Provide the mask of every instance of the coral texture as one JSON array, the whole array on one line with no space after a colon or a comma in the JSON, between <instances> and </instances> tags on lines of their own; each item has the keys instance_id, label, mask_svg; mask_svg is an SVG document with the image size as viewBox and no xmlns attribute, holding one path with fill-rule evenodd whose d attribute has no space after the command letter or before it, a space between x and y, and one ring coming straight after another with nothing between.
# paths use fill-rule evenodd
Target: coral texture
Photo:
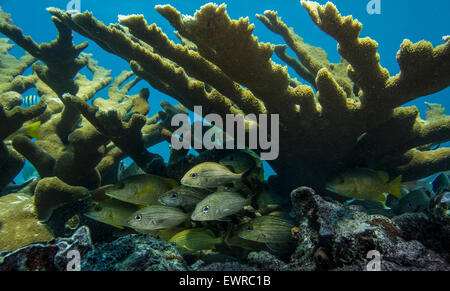
<instances>
[{"instance_id":1,"label":"coral texture","mask_svg":"<svg viewBox=\"0 0 450 291\"><path fill-rule=\"evenodd\" d=\"M282 36L286 43L295 53L298 59L288 56L284 47L261 42L252 34L254 27L246 18L231 20L226 12L226 5L205 4L193 17L183 16L171 5L157 5L155 9L171 23L184 45L175 44L154 24L148 25L142 15L119 16L119 24L106 26L88 12L72 15L56 9L49 10L54 16L77 32L93 40L106 50L126 60L134 72L158 90L177 99L190 110L195 105L202 105L205 113L215 113L224 116L229 113L280 114L280 157L269 162L288 188L301 184L320 187L335 174L352 167L362 166L389 171L392 176L402 174L405 180L417 179L448 168L450 155L447 148L432 150L423 146L441 143L450 139L450 118L444 115L436 119L421 120L416 107L398 107L414 99L440 91L450 84L449 41L435 48L428 42L422 41L414 44L407 40L403 42L397 55L400 71L396 76L390 76L388 71L380 66L377 51L378 43L372 39L358 37L363 25L349 16L341 16L333 4L320 5L315 2L302 1L303 6L319 28L339 42L338 50L343 60L337 64L330 63L322 49L307 44L271 10L257 16L270 30ZM286 68L275 63L270 59L274 52L312 86L304 85L289 76Z\"/></svg>"}]
</instances>

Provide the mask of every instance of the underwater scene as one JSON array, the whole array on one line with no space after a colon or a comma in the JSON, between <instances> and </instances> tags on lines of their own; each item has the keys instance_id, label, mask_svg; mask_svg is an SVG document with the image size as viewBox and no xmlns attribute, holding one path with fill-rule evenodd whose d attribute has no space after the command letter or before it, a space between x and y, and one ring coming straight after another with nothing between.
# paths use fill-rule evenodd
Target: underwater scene
<instances>
[{"instance_id":1,"label":"underwater scene","mask_svg":"<svg viewBox=\"0 0 450 291\"><path fill-rule=\"evenodd\" d=\"M364 0L303 1L297 0L224 0L214 3L204 0L127 1L59 0L0 0L0 270L45 271L384 271L450 271L450 89L450 1Z\"/></svg>"}]
</instances>

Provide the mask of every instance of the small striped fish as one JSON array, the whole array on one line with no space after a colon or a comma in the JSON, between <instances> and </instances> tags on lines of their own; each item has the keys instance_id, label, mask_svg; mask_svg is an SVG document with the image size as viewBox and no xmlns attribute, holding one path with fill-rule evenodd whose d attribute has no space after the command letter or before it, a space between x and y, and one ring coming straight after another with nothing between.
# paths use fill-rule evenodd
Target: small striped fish
<instances>
[{"instance_id":1,"label":"small striped fish","mask_svg":"<svg viewBox=\"0 0 450 291\"><path fill-rule=\"evenodd\" d=\"M215 237L211 230L206 229L202 228L196 228L192 229L187 229L180 232L176 234L171 238L167 241L179 248L184 248L190 251L194 251L205 250L213 249L215 245L222 242L222 238L218 237Z\"/></svg>"},{"instance_id":2,"label":"small striped fish","mask_svg":"<svg viewBox=\"0 0 450 291\"><path fill-rule=\"evenodd\" d=\"M188 214L184 213L184 212L177 208L160 205L152 205L143 208L137 211L131 215L127 222L127 226L128 226L138 231L149 231L167 229L174 227L182 223L188 218Z\"/></svg>"},{"instance_id":3,"label":"small striped fish","mask_svg":"<svg viewBox=\"0 0 450 291\"><path fill-rule=\"evenodd\" d=\"M222 218L236 213L243 209L245 206L250 204L250 199L244 198L240 194L232 192L216 192L207 196L207 197L197 204L190 218L195 221L204 221L219 220Z\"/></svg>"},{"instance_id":4,"label":"small striped fish","mask_svg":"<svg viewBox=\"0 0 450 291\"><path fill-rule=\"evenodd\" d=\"M199 188L195 188L182 185L161 194L158 198L158 202L163 205L167 206L176 207L183 207L186 211L193 210L196 204L202 200L212 192Z\"/></svg>"},{"instance_id":5,"label":"small striped fish","mask_svg":"<svg viewBox=\"0 0 450 291\"><path fill-rule=\"evenodd\" d=\"M219 186L231 183L237 181L241 180L244 173L236 174L229 169L225 166L218 163L210 162L205 162L195 166L186 173L181 180L181 184L192 187L205 188L215 188Z\"/></svg>"},{"instance_id":6,"label":"small striped fish","mask_svg":"<svg viewBox=\"0 0 450 291\"><path fill-rule=\"evenodd\" d=\"M253 219L249 222L242 226L239 232L239 237L244 239L258 242L263 243L284 243L288 242L292 240L291 229L295 226L288 221L278 217L274 216L266 215L268 216L261 216Z\"/></svg>"},{"instance_id":7,"label":"small striped fish","mask_svg":"<svg viewBox=\"0 0 450 291\"><path fill-rule=\"evenodd\" d=\"M40 97L36 95L30 95L23 98L22 99L22 106L26 108L30 107L39 103L40 99Z\"/></svg>"}]
</instances>

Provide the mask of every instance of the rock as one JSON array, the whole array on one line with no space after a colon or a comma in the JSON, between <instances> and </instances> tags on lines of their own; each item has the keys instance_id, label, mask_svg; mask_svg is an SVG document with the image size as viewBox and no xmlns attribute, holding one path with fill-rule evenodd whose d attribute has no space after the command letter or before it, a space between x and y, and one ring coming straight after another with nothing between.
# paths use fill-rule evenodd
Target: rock
<instances>
[{"instance_id":1,"label":"rock","mask_svg":"<svg viewBox=\"0 0 450 291\"><path fill-rule=\"evenodd\" d=\"M268 271L279 271L288 270L288 265L284 262L280 260L275 256L266 251L262 251L258 252L253 252L249 253L248 257L248 261L251 266L255 265L259 270Z\"/></svg>"},{"instance_id":2,"label":"rock","mask_svg":"<svg viewBox=\"0 0 450 291\"><path fill-rule=\"evenodd\" d=\"M449 270L450 266L441 255L428 248L417 240L405 241L403 232L395 222L386 217L379 215L369 215L360 211L353 206L345 206L338 202L328 201L316 194L314 190L306 187L301 187L291 192L293 211L298 219L307 218L307 225L303 227L308 230L300 235L295 236L309 243L297 248L296 253L303 251L305 256L292 256L290 266L291 270L295 266L301 266L305 264L305 260L314 266L311 261L315 262L315 269L340 270L365 270L369 260L367 256L369 252L375 250L381 254L381 270ZM296 262L299 258L302 262ZM314 253L311 258L312 249Z\"/></svg>"},{"instance_id":3,"label":"rock","mask_svg":"<svg viewBox=\"0 0 450 291\"><path fill-rule=\"evenodd\" d=\"M423 241L424 237L424 232L429 232L431 222L429 218L426 214L420 212L418 213L405 213L401 215L395 217L391 220L399 226L402 232L402 237L408 240L414 240Z\"/></svg>"},{"instance_id":4,"label":"rock","mask_svg":"<svg viewBox=\"0 0 450 291\"><path fill-rule=\"evenodd\" d=\"M433 220L437 223L445 227L446 228L450 228L450 190L449 192L445 192L440 195L435 196L432 200L430 204L430 210Z\"/></svg>"},{"instance_id":5,"label":"rock","mask_svg":"<svg viewBox=\"0 0 450 291\"><path fill-rule=\"evenodd\" d=\"M189 270L184 259L174 247L164 240L149 234L130 234L122 237L110 243L104 243L97 245L95 249L82 258L82 270L91 271L146 271L159 270L176 271Z\"/></svg>"},{"instance_id":6,"label":"rock","mask_svg":"<svg viewBox=\"0 0 450 291\"><path fill-rule=\"evenodd\" d=\"M198 268L197 271L259 271L257 268L249 266L248 265L237 262L216 262L218 263L214 263L201 267Z\"/></svg>"},{"instance_id":7,"label":"rock","mask_svg":"<svg viewBox=\"0 0 450 291\"><path fill-rule=\"evenodd\" d=\"M86 227L81 227L69 238L60 238L51 240L47 242L31 244L10 252L4 252L0 253L0 271L59 271L66 270L69 262L72 258L68 258L68 252L75 250L79 252L81 259L88 251L93 249L92 243L90 238L89 229Z\"/></svg>"}]
</instances>

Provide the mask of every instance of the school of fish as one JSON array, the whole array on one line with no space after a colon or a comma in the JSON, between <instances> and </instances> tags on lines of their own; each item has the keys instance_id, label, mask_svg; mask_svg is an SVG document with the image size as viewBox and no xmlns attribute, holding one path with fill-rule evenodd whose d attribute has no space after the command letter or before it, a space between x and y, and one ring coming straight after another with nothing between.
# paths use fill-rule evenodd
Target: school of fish
<instances>
[{"instance_id":1,"label":"school of fish","mask_svg":"<svg viewBox=\"0 0 450 291\"><path fill-rule=\"evenodd\" d=\"M264 173L261 161L254 152L247 149L230 153L218 162L204 162L196 165L187 171L179 182L173 179L142 173L133 163L127 168L122 164L121 180L105 190L107 201L95 202L85 215L90 218L118 228L130 228L138 232L157 234L184 252L194 253L199 251L212 250L221 245L229 248L238 247L248 250L259 245L277 252L288 249L293 243L292 229L297 225L284 201L264 180ZM383 205L389 194L401 199L401 176L391 180L386 172L362 168L358 168L340 174L324 186L327 190L353 201L374 201ZM257 184L260 187L251 187Z\"/></svg>"}]
</instances>

